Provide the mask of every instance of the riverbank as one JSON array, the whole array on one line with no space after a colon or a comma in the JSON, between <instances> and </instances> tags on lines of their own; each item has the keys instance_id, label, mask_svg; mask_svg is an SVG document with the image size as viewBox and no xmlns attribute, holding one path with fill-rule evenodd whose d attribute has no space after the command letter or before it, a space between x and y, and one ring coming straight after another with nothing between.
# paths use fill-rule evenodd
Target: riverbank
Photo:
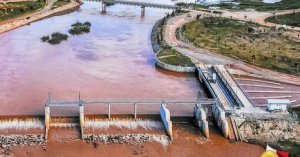
<instances>
[{"instance_id":1,"label":"riverbank","mask_svg":"<svg viewBox=\"0 0 300 157\"><path fill-rule=\"evenodd\" d=\"M71 2L70 3L58 8L44 12L34 15L26 17L24 17L15 21L10 21L1 25L0 26L0 34L17 28L31 23L32 22L36 21L53 16L55 15L53 14L58 14L65 11L77 9L82 3L82 2L75 0L71 0Z\"/></svg>"}]
</instances>

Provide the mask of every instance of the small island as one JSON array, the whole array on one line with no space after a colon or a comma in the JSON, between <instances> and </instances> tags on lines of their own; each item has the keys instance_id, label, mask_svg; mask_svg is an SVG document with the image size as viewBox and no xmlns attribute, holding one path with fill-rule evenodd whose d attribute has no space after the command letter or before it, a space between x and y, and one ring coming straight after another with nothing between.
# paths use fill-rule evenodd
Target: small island
<instances>
[{"instance_id":1,"label":"small island","mask_svg":"<svg viewBox=\"0 0 300 157\"><path fill-rule=\"evenodd\" d=\"M70 34L74 35L78 35L86 33L89 33L90 31L91 23L89 22L80 23L82 22L76 22L76 23L71 25L72 27L69 31Z\"/></svg>"},{"instance_id":2,"label":"small island","mask_svg":"<svg viewBox=\"0 0 300 157\"><path fill-rule=\"evenodd\" d=\"M52 45L60 44L62 40L63 41L68 39L68 35L57 32L54 33L51 35L51 39L49 36L45 36L41 38L42 42L47 42Z\"/></svg>"}]
</instances>

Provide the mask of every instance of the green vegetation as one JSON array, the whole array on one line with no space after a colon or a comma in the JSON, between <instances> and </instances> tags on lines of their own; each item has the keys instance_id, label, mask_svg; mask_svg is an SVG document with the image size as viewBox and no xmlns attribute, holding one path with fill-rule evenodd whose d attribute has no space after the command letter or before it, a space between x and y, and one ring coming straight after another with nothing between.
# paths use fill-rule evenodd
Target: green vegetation
<instances>
[{"instance_id":1,"label":"green vegetation","mask_svg":"<svg viewBox=\"0 0 300 157\"><path fill-rule=\"evenodd\" d=\"M286 32L282 28L268 27L261 26L257 24L249 22L240 21L232 19L217 17L205 17L205 18L185 24L182 29L183 35L196 46L207 49L220 54L244 61L245 62L264 68L285 73L299 76L297 69L300 63L300 40L286 35Z\"/></svg>"},{"instance_id":2,"label":"green vegetation","mask_svg":"<svg viewBox=\"0 0 300 157\"><path fill-rule=\"evenodd\" d=\"M90 22L80 23L82 22L77 22L71 25L72 27L69 31L69 33L73 35L77 35L90 32L91 23ZM67 40L68 39L68 35L57 32L51 35L51 39L49 36L43 36L41 39L42 42L47 42L51 44L51 45L55 45L61 43L61 41Z\"/></svg>"},{"instance_id":3,"label":"green vegetation","mask_svg":"<svg viewBox=\"0 0 300 157\"><path fill-rule=\"evenodd\" d=\"M115 2L106 2L106 6L110 6L115 5Z\"/></svg>"},{"instance_id":4,"label":"green vegetation","mask_svg":"<svg viewBox=\"0 0 300 157\"><path fill-rule=\"evenodd\" d=\"M279 141L275 143L270 143L269 145L274 148L278 150L286 151L290 152L290 157L300 157L300 144L298 143L286 140L282 141Z\"/></svg>"},{"instance_id":5,"label":"green vegetation","mask_svg":"<svg viewBox=\"0 0 300 157\"><path fill-rule=\"evenodd\" d=\"M296 13L295 12L291 14L290 14L275 16L270 17L264 20L267 22L275 23L280 24L285 24L291 26L299 27L300 25L300 12Z\"/></svg>"},{"instance_id":6,"label":"green vegetation","mask_svg":"<svg viewBox=\"0 0 300 157\"><path fill-rule=\"evenodd\" d=\"M58 8L67 4L70 3L70 0L59 0L57 1L53 4L53 5L51 9L53 9Z\"/></svg>"},{"instance_id":7,"label":"green vegetation","mask_svg":"<svg viewBox=\"0 0 300 157\"><path fill-rule=\"evenodd\" d=\"M290 109L292 110L291 111L296 113L298 115L298 119L300 123L300 107L294 107Z\"/></svg>"},{"instance_id":8,"label":"green vegetation","mask_svg":"<svg viewBox=\"0 0 300 157\"><path fill-rule=\"evenodd\" d=\"M91 23L89 22L82 23L80 22L76 22L76 23L71 25L72 27L69 31L69 33L73 35L77 35L85 33L89 33L90 31Z\"/></svg>"},{"instance_id":9,"label":"green vegetation","mask_svg":"<svg viewBox=\"0 0 300 157\"><path fill-rule=\"evenodd\" d=\"M158 60L167 64L178 66L190 67L194 67L195 66L194 64L189 57L183 55L177 51L176 50L172 50L169 48L167 49L165 49L159 52L157 55Z\"/></svg>"},{"instance_id":10,"label":"green vegetation","mask_svg":"<svg viewBox=\"0 0 300 157\"><path fill-rule=\"evenodd\" d=\"M56 32L51 35L51 39L49 36L45 36L40 39L44 42L47 42L51 44L51 45L55 45L61 43L61 41L67 40L68 39L68 35L57 32Z\"/></svg>"},{"instance_id":11,"label":"green vegetation","mask_svg":"<svg viewBox=\"0 0 300 157\"><path fill-rule=\"evenodd\" d=\"M282 0L281 2L273 3L263 3L262 1L258 1L240 0L235 0L235 2L239 2L239 5L232 4L228 3L223 3L219 4L209 5L212 6L219 7L222 9L244 10L247 9L254 9L258 11L273 11L278 10L295 9L300 8L300 1L298 0ZM195 8L208 8L209 6L205 6L196 4L194 7Z\"/></svg>"},{"instance_id":12,"label":"green vegetation","mask_svg":"<svg viewBox=\"0 0 300 157\"><path fill-rule=\"evenodd\" d=\"M31 13L45 6L46 2L46 0L39 0L36 2L29 1L21 2L12 2L4 4L0 4L0 21L2 21L16 17L22 15L26 14Z\"/></svg>"}]
</instances>

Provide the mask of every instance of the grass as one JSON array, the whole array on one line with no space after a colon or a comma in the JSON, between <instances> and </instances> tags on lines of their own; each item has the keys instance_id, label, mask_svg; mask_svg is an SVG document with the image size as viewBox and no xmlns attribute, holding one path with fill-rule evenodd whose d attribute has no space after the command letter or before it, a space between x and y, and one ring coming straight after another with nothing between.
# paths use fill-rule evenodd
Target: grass
<instances>
[{"instance_id":1,"label":"grass","mask_svg":"<svg viewBox=\"0 0 300 157\"><path fill-rule=\"evenodd\" d=\"M294 111L298 116L299 123L300 121L300 107L295 107L290 109L292 110L290 111Z\"/></svg>"},{"instance_id":2,"label":"grass","mask_svg":"<svg viewBox=\"0 0 300 157\"><path fill-rule=\"evenodd\" d=\"M240 60L263 68L299 76L297 72L297 67L300 63L300 42L298 39L285 35L286 32L282 29L277 29L274 27L264 27L254 23L235 20L236 19L232 19L217 17L205 17L205 18L185 24L182 29L183 30L183 34L188 40L192 41L195 46L207 49L214 52Z\"/></svg>"},{"instance_id":3,"label":"grass","mask_svg":"<svg viewBox=\"0 0 300 157\"><path fill-rule=\"evenodd\" d=\"M175 50L171 50L170 47L159 52L157 56L159 61L163 62L167 64L178 66L190 67L194 67L195 66L194 64L189 57L183 55L177 51Z\"/></svg>"},{"instance_id":4,"label":"grass","mask_svg":"<svg viewBox=\"0 0 300 157\"><path fill-rule=\"evenodd\" d=\"M71 25L72 27L69 31L70 34L74 35L78 35L86 33L89 33L90 31L91 23L89 22L82 23L80 22L76 22L76 23Z\"/></svg>"},{"instance_id":5,"label":"grass","mask_svg":"<svg viewBox=\"0 0 300 157\"><path fill-rule=\"evenodd\" d=\"M286 140L282 141L279 141L275 143L270 143L269 145L274 148L278 150L285 151L291 152L290 153L289 157L300 157L300 144L298 143Z\"/></svg>"},{"instance_id":6,"label":"grass","mask_svg":"<svg viewBox=\"0 0 300 157\"><path fill-rule=\"evenodd\" d=\"M2 21L17 17L23 15L31 13L45 6L46 2L46 0L40 0L36 2L29 1L21 2L12 2L5 4L0 4L0 21Z\"/></svg>"},{"instance_id":7,"label":"grass","mask_svg":"<svg viewBox=\"0 0 300 157\"><path fill-rule=\"evenodd\" d=\"M266 19L264 20L267 22L275 23L280 24L285 24L291 26L299 27L300 25L300 12L296 13L288 14L283 15L273 16Z\"/></svg>"},{"instance_id":8,"label":"grass","mask_svg":"<svg viewBox=\"0 0 300 157\"><path fill-rule=\"evenodd\" d=\"M219 7L222 9L242 10L249 9L254 9L261 12L266 11L284 10L289 9L295 9L300 8L300 1L298 0L282 0L281 2L273 3L263 3L262 1L258 1L240 0L235 0L235 2L239 2L241 4L237 5L224 3L223 4L219 4L209 5L212 6ZM205 6L196 4L195 3L194 8L207 8L210 6Z\"/></svg>"},{"instance_id":9,"label":"grass","mask_svg":"<svg viewBox=\"0 0 300 157\"><path fill-rule=\"evenodd\" d=\"M53 5L51 9L59 8L60 7L70 3L70 0L60 0L56 1Z\"/></svg>"},{"instance_id":10,"label":"grass","mask_svg":"<svg viewBox=\"0 0 300 157\"><path fill-rule=\"evenodd\" d=\"M61 43L63 41L68 39L68 35L57 32L56 32L51 35L51 39L49 36L45 36L41 38L42 43L43 42L47 42L52 45L56 45Z\"/></svg>"}]
</instances>

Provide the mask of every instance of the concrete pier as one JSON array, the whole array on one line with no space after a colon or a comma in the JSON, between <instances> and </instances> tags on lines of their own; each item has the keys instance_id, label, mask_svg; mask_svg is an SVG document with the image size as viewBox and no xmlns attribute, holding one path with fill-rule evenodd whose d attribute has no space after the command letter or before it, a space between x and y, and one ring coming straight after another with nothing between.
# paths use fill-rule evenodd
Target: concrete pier
<instances>
[{"instance_id":1,"label":"concrete pier","mask_svg":"<svg viewBox=\"0 0 300 157\"><path fill-rule=\"evenodd\" d=\"M162 103L160 108L160 112L161 118L167 132L167 133L169 136L172 142L173 139L172 134L172 121L170 119L170 113L168 109L167 108L165 103Z\"/></svg>"},{"instance_id":2,"label":"concrete pier","mask_svg":"<svg viewBox=\"0 0 300 157\"><path fill-rule=\"evenodd\" d=\"M206 113L204 109L202 108L201 104L196 104L194 108L195 116L196 119L198 123L198 125L202 132L206 138L209 138L209 128L208 123L206 119Z\"/></svg>"},{"instance_id":3,"label":"concrete pier","mask_svg":"<svg viewBox=\"0 0 300 157\"><path fill-rule=\"evenodd\" d=\"M45 139L47 139L48 133L50 126L50 108L51 107L47 106L45 108L45 126L46 128Z\"/></svg>"},{"instance_id":4,"label":"concrete pier","mask_svg":"<svg viewBox=\"0 0 300 157\"><path fill-rule=\"evenodd\" d=\"M108 118L110 121L111 113L111 106L112 105L108 104Z\"/></svg>"},{"instance_id":5,"label":"concrete pier","mask_svg":"<svg viewBox=\"0 0 300 157\"><path fill-rule=\"evenodd\" d=\"M141 6L141 16L144 16L145 14L145 6Z\"/></svg>"},{"instance_id":6,"label":"concrete pier","mask_svg":"<svg viewBox=\"0 0 300 157\"><path fill-rule=\"evenodd\" d=\"M102 12L105 13L106 13L106 3L104 2L102 2Z\"/></svg>"},{"instance_id":7,"label":"concrete pier","mask_svg":"<svg viewBox=\"0 0 300 157\"><path fill-rule=\"evenodd\" d=\"M216 104L214 104L213 107L213 114L219 128L222 132L223 136L227 138L229 137L229 126L225 116L225 112Z\"/></svg>"}]
</instances>

